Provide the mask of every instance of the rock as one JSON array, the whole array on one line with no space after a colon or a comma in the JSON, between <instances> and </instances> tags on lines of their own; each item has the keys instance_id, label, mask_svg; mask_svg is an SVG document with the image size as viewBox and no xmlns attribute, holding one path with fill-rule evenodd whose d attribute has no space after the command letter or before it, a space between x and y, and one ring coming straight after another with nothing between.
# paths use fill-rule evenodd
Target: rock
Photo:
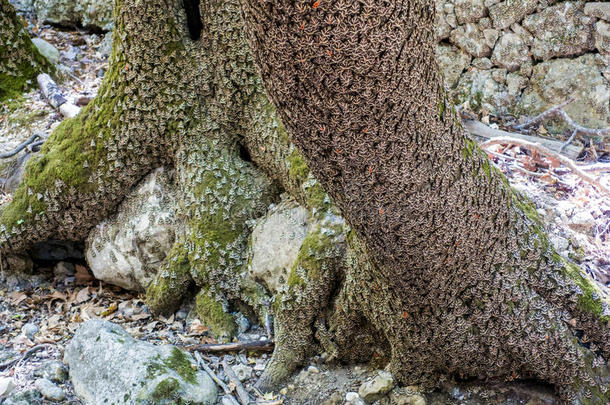
<instances>
[{"instance_id":1,"label":"rock","mask_svg":"<svg viewBox=\"0 0 610 405\"><path fill-rule=\"evenodd\" d=\"M177 398L187 403L198 404L214 404L217 396L216 385L204 371L199 371L192 356L171 345L158 346L134 339L119 326L103 320L91 320L82 324L66 347L63 360L69 365L70 375L76 394L88 405L98 405L116 403L138 403L173 404Z\"/></svg>"},{"instance_id":2,"label":"rock","mask_svg":"<svg viewBox=\"0 0 610 405\"><path fill-rule=\"evenodd\" d=\"M494 28L499 29L505 29L512 25L513 23L521 21L527 15L535 11L537 6L537 0L508 0L489 6L489 14L493 23Z\"/></svg>"},{"instance_id":3,"label":"rock","mask_svg":"<svg viewBox=\"0 0 610 405\"><path fill-rule=\"evenodd\" d=\"M84 258L82 246L77 242L53 240L47 240L47 241L34 244L29 253L32 258L36 260L49 261L57 261L69 259L82 259Z\"/></svg>"},{"instance_id":4,"label":"rock","mask_svg":"<svg viewBox=\"0 0 610 405\"><path fill-rule=\"evenodd\" d=\"M491 48L487 43L486 39L483 33L476 24L468 23L466 25L460 26L451 32L450 38L450 42L469 54L475 57L486 57L491 55Z\"/></svg>"},{"instance_id":5,"label":"rock","mask_svg":"<svg viewBox=\"0 0 610 405\"><path fill-rule=\"evenodd\" d=\"M494 65L504 68L510 72L516 71L522 64L530 61L529 48L520 35L511 33L507 33L501 36L493 51L493 54L491 60Z\"/></svg>"},{"instance_id":6,"label":"rock","mask_svg":"<svg viewBox=\"0 0 610 405\"><path fill-rule=\"evenodd\" d=\"M402 395L397 395L392 398L392 405L427 405L426 399L422 395L418 394L404 394Z\"/></svg>"},{"instance_id":7,"label":"rock","mask_svg":"<svg viewBox=\"0 0 610 405\"><path fill-rule=\"evenodd\" d=\"M55 265L53 269L53 273L55 277L62 278L69 277L75 275L76 272L74 264L68 262L60 261Z\"/></svg>"},{"instance_id":8,"label":"rock","mask_svg":"<svg viewBox=\"0 0 610 405\"><path fill-rule=\"evenodd\" d=\"M610 24L604 21L598 21L595 25L595 30L594 34L595 46L599 51L599 53L610 54Z\"/></svg>"},{"instance_id":9,"label":"rock","mask_svg":"<svg viewBox=\"0 0 610 405\"><path fill-rule=\"evenodd\" d=\"M361 385L358 392L359 396L367 403L371 403L378 400L390 391L391 391L394 386L393 378L392 374L386 371L379 371L377 376Z\"/></svg>"},{"instance_id":10,"label":"rock","mask_svg":"<svg viewBox=\"0 0 610 405\"><path fill-rule=\"evenodd\" d=\"M251 235L247 271L255 279L264 283L271 292L276 293L286 281L290 270L296 258L307 233L309 214L307 210L299 205L293 200L289 199L272 208L267 214L257 222Z\"/></svg>"},{"instance_id":11,"label":"rock","mask_svg":"<svg viewBox=\"0 0 610 405\"><path fill-rule=\"evenodd\" d=\"M564 108L570 117L583 126L594 128L602 128L610 126L610 111L609 107L610 93L610 85L600 72L600 64L594 55L588 54L575 59L557 59L541 63L535 65L529 85L524 91L519 107L527 115L533 116L574 96L575 101Z\"/></svg>"},{"instance_id":12,"label":"rock","mask_svg":"<svg viewBox=\"0 0 610 405\"><path fill-rule=\"evenodd\" d=\"M41 367L34 371L34 375L38 377L45 378L53 382L60 383L64 382L68 377L68 371L66 366L60 361L50 360L42 364Z\"/></svg>"},{"instance_id":13,"label":"rock","mask_svg":"<svg viewBox=\"0 0 610 405\"><path fill-rule=\"evenodd\" d=\"M39 332L39 330L38 326L32 323L27 323L22 327L22 331L23 335L27 337L28 339L33 340L35 335Z\"/></svg>"},{"instance_id":14,"label":"rock","mask_svg":"<svg viewBox=\"0 0 610 405\"><path fill-rule=\"evenodd\" d=\"M441 44L436 46L435 51L435 55L437 63L444 77L445 83L449 88L454 87L457 83L461 74L469 64L471 60L470 55L453 46Z\"/></svg>"},{"instance_id":15,"label":"rock","mask_svg":"<svg viewBox=\"0 0 610 405\"><path fill-rule=\"evenodd\" d=\"M32 38L32 42L37 48L40 53L51 62L54 64L58 64L60 55L59 52L53 45L41 38Z\"/></svg>"},{"instance_id":16,"label":"rock","mask_svg":"<svg viewBox=\"0 0 610 405\"><path fill-rule=\"evenodd\" d=\"M506 81L507 89L509 95L515 97L515 98L520 95L522 90L527 86L527 79L518 74L514 73L508 73L506 77Z\"/></svg>"},{"instance_id":17,"label":"rock","mask_svg":"<svg viewBox=\"0 0 610 405\"><path fill-rule=\"evenodd\" d=\"M231 367L237 376L240 381L243 382L251 378L253 369L250 367L246 365L242 364L236 364L238 365L231 366Z\"/></svg>"},{"instance_id":18,"label":"rock","mask_svg":"<svg viewBox=\"0 0 610 405\"><path fill-rule=\"evenodd\" d=\"M493 65L492 64L491 60L489 58L483 57L485 58L476 58L472 61L471 66L480 70L487 70L491 69Z\"/></svg>"},{"instance_id":19,"label":"rock","mask_svg":"<svg viewBox=\"0 0 610 405\"><path fill-rule=\"evenodd\" d=\"M321 403L320 405L342 405L343 403L343 397L340 392L336 391L332 393L330 397Z\"/></svg>"},{"instance_id":20,"label":"rock","mask_svg":"<svg viewBox=\"0 0 610 405\"><path fill-rule=\"evenodd\" d=\"M1 405L25 405L40 404L42 399L39 391L32 389L26 391L12 394L7 397Z\"/></svg>"},{"instance_id":21,"label":"rock","mask_svg":"<svg viewBox=\"0 0 610 405\"><path fill-rule=\"evenodd\" d=\"M507 110L508 106L512 105L504 86L493 79L491 71L487 70L478 71L473 69L462 74L458 83L453 92L453 100L456 104L467 103L470 109L476 112L485 109L487 113L498 114Z\"/></svg>"},{"instance_id":22,"label":"rock","mask_svg":"<svg viewBox=\"0 0 610 405\"><path fill-rule=\"evenodd\" d=\"M317 367L313 366L309 366L307 370L308 373L313 374L319 374L320 372L320 371Z\"/></svg>"},{"instance_id":23,"label":"rock","mask_svg":"<svg viewBox=\"0 0 610 405\"><path fill-rule=\"evenodd\" d=\"M523 25L534 37L532 52L535 59L546 60L556 57L563 57L583 54L594 49L593 28L591 18L584 15L582 11L582 3L563 2L527 17L523 21Z\"/></svg>"},{"instance_id":24,"label":"rock","mask_svg":"<svg viewBox=\"0 0 610 405\"><path fill-rule=\"evenodd\" d=\"M113 8L113 0L81 0L77 1L69 0L34 0L34 9L39 19L49 23L64 26L82 26L89 29L107 31L111 30L113 26L112 18Z\"/></svg>"},{"instance_id":25,"label":"rock","mask_svg":"<svg viewBox=\"0 0 610 405\"><path fill-rule=\"evenodd\" d=\"M598 18L606 21L610 21L610 2L586 2L584 9L584 14L590 17Z\"/></svg>"},{"instance_id":26,"label":"rock","mask_svg":"<svg viewBox=\"0 0 610 405\"><path fill-rule=\"evenodd\" d=\"M35 386L40 392L43 397L49 400L57 402L57 401L61 401L65 398L65 394L63 390L59 387L49 380L44 378L36 380L34 384Z\"/></svg>"},{"instance_id":27,"label":"rock","mask_svg":"<svg viewBox=\"0 0 610 405\"><path fill-rule=\"evenodd\" d=\"M454 8L456 17L459 24L472 23L477 21L483 17L487 14L487 10L482 0L454 0Z\"/></svg>"},{"instance_id":28,"label":"rock","mask_svg":"<svg viewBox=\"0 0 610 405\"><path fill-rule=\"evenodd\" d=\"M173 243L176 223L175 214L176 201L174 188L171 178L171 172L163 168L158 168L142 180L120 205L115 216L97 225L90 233L86 242L85 256L94 276L98 279L131 290L143 291L152 280Z\"/></svg>"},{"instance_id":29,"label":"rock","mask_svg":"<svg viewBox=\"0 0 610 405\"><path fill-rule=\"evenodd\" d=\"M103 55L108 56L111 54L112 48L112 35L111 33L107 33L104 37L104 38L100 43L97 48L98 52Z\"/></svg>"},{"instance_id":30,"label":"rock","mask_svg":"<svg viewBox=\"0 0 610 405\"><path fill-rule=\"evenodd\" d=\"M4 398L10 394L13 391L16 386L12 378L8 377L0 377L0 399Z\"/></svg>"},{"instance_id":31,"label":"rock","mask_svg":"<svg viewBox=\"0 0 610 405\"><path fill-rule=\"evenodd\" d=\"M42 272L37 274L33 274L33 263L31 257L20 255L2 255L0 259L2 262L2 266L0 266L0 286L9 290L27 290L37 288L47 282L48 274Z\"/></svg>"}]
</instances>

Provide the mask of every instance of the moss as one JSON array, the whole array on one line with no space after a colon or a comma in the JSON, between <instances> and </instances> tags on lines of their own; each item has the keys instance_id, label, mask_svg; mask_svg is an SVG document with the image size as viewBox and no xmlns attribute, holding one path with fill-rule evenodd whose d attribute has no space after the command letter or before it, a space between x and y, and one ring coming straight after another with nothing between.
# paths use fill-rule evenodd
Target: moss
<instances>
[{"instance_id":1,"label":"moss","mask_svg":"<svg viewBox=\"0 0 610 405\"><path fill-rule=\"evenodd\" d=\"M287 159L290 165L289 170L289 174L290 178L298 184L303 183L307 178L309 174L309 169L305 160L295 148Z\"/></svg>"},{"instance_id":2,"label":"moss","mask_svg":"<svg viewBox=\"0 0 610 405\"><path fill-rule=\"evenodd\" d=\"M593 280L591 280L587 274L582 272L578 266L559 258L564 263L563 270L563 274L574 282L582 290L582 294L578 298L578 307L582 310L593 314L604 322L606 323L610 322L610 315L604 315L602 303L604 302L602 293Z\"/></svg>"},{"instance_id":3,"label":"moss","mask_svg":"<svg viewBox=\"0 0 610 405\"><path fill-rule=\"evenodd\" d=\"M196 298L195 308L199 318L201 319L202 323L210 328L216 337L222 340L229 340L235 335L236 327L233 317L225 311L222 304L209 295L209 292L207 288L202 288Z\"/></svg>"},{"instance_id":4,"label":"moss","mask_svg":"<svg viewBox=\"0 0 610 405\"><path fill-rule=\"evenodd\" d=\"M475 141L469 137L467 136L465 137L464 138L464 146L462 149L462 154L465 159L468 159L474 156L475 151L479 149L479 148Z\"/></svg>"},{"instance_id":5,"label":"moss","mask_svg":"<svg viewBox=\"0 0 610 405\"><path fill-rule=\"evenodd\" d=\"M175 243L165 259L163 267L158 271L154 281L148 287L146 293L146 304L153 313L170 313L176 310L180 304L192 281L190 273L190 264L183 244L179 243Z\"/></svg>"},{"instance_id":6,"label":"moss","mask_svg":"<svg viewBox=\"0 0 610 405\"><path fill-rule=\"evenodd\" d=\"M151 395L151 399L157 403L163 400L174 399L178 399L180 389L180 385L179 381L173 378L168 378L158 383L155 389Z\"/></svg>"},{"instance_id":7,"label":"moss","mask_svg":"<svg viewBox=\"0 0 610 405\"><path fill-rule=\"evenodd\" d=\"M338 225L328 228L324 228L318 225L313 231L307 234L300 248L295 261L290 271L287 282L290 287L295 287L297 286L304 287L307 283L303 276L304 275L308 281L316 281L320 280L324 266L327 265L326 260L333 257L334 247L334 236L342 232L342 227Z\"/></svg>"},{"instance_id":8,"label":"moss","mask_svg":"<svg viewBox=\"0 0 610 405\"><path fill-rule=\"evenodd\" d=\"M196 383L197 379L197 371L193 367L191 362L186 354L177 348L175 346L172 350L171 354L168 358L164 359L164 363L166 367L174 371L187 382L191 384Z\"/></svg>"}]
</instances>

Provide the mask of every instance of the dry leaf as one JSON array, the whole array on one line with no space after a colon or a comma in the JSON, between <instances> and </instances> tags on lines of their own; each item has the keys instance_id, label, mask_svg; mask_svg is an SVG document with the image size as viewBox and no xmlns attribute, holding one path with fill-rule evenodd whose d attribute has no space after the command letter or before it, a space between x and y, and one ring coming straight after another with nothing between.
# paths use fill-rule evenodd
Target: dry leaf
<instances>
[{"instance_id":1,"label":"dry leaf","mask_svg":"<svg viewBox=\"0 0 610 405\"><path fill-rule=\"evenodd\" d=\"M8 294L8 296L14 305L18 305L26 299L28 298L28 297L25 293L17 291L15 291Z\"/></svg>"},{"instance_id":2,"label":"dry leaf","mask_svg":"<svg viewBox=\"0 0 610 405\"><path fill-rule=\"evenodd\" d=\"M108 308L101 313L102 314L100 315L105 317L112 314L117 310L118 306L119 305L115 302L113 302Z\"/></svg>"},{"instance_id":3,"label":"dry leaf","mask_svg":"<svg viewBox=\"0 0 610 405\"><path fill-rule=\"evenodd\" d=\"M89 287L84 287L86 288L81 289L76 296L76 303L81 303L86 301L90 299L90 294Z\"/></svg>"},{"instance_id":4,"label":"dry leaf","mask_svg":"<svg viewBox=\"0 0 610 405\"><path fill-rule=\"evenodd\" d=\"M85 284L93 280L93 278L84 266L77 264L75 266L76 271L75 276L75 278L78 283Z\"/></svg>"}]
</instances>

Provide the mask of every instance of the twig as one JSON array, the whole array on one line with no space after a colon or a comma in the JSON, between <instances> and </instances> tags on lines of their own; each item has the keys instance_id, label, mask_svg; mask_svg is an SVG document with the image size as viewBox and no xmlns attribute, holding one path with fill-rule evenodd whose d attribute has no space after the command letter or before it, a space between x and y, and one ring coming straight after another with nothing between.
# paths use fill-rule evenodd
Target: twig
<instances>
[{"instance_id":1,"label":"twig","mask_svg":"<svg viewBox=\"0 0 610 405\"><path fill-rule=\"evenodd\" d=\"M553 151L559 153L563 143L555 140L543 138L510 132L492 128L478 121L472 120L464 120L463 123L468 132L479 137L489 139L510 137L520 139L531 142L539 143ZM565 148L561 153L570 158L575 159L580 155L582 148L581 148L572 145Z\"/></svg>"},{"instance_id":2,"label":"twig","mask_svg":"<svg viewBox=\"0 0 610 405\"><path fill-rule=\"evenodd\" d=\"M41 344L33 347L25 352L19 357L9 361L0 364L0 370L3 370L8 368L21 361L26 359L31 355L36 352L44 348L51 346L50 344L44 343L46 344Z\"/></svg>"},{"instance_id":3,"label":"twig","mask_svg":"<svg viewBox=\"0 0 610 405\"><path fill-rule=\"evenodd\" d=\"M235 385L238 397L242 405L248 405L250 401L250 398L248 393L245 389L237 376L230 366L229 366L226 358L223 358L222 364L224 369L225 373L231 381Z\"/></svg>"},{"instance_id":4,"label":"twig","mask_svg":"<svg viewBox=\"0 0 610 405\"><path fill-rule=\"evenodd\" d=\"M235 398L231 395L231 391L229 387L218 377L216 375L197 352L194 352L194 355L200 367L202 367L206 372L219 387L221 387L229 399L235 405L240 405Z\"/></svg>"},{"instance_id":5,"label":"twig","mask_svg":"<svg viewBox=\"0 0 610 405\"><path fill-rule=\"evenodd\" d=\"M601 190L604 193L610 195L610 191L596 180L587 174L576 165L572 160L549 149L539 144L514 138L507 137L505 138L495 138L485 142L480 146L483 148L498 144L510 144L521 145L531 149L533 149L546 156L549 156L554 158L573 171L573 173L577 175L582 179Z\"/></svg>"},{"instance_id":6,"label":"twig","mask_svg":"<svg viewBox=\"0 0 610 405\"><path fill-rule=\"evenodd\" d=\"M587 165L586 166L580 165L579 166L580 169L587 172L610 172L610 164L600 163L597 164Z\"/></svg>"},{"instance_id":7,"label":"twig","mask_svg":"<svg viewBox=\"0 0 610 405\"><path fill-rule=\"evenodd\" d=\"M578 132L576 129L575 129L570 137L561 147L559 152L562 153L565 149L565 148L571 144Z\"/></svg>"},{"instance_id":8,"label":"twig","mask_svg":"<svg viewBox=\"0 0 610 405\"><path fill-rule=\"evenodd\" d=\"M244 350L265 351L273 351L274 347L274 342L267 340L256 341L240 342L224 344L205 344L199 345L185 346L185 349L194 351L209 352L223 352Z\"/></svg>"},{"instance_id":9,"label":"twig","mask_svg":"<svg viewBox=\"0 0 610 405\"><path fill-rule=\"evenodd\" d=\"M580 125L570 118L568 114L563 109L563 108L574 101L574 98L571 98L565 102L551 108L545 111L523 124L516 126L515 129L520 130L524 129L553 117L557 117L561 118L576 132L594 136L606 136L610 135L610 128L605 128L595 129L584 127Z\"/></svg>"},{"instance_id":10,"label":"twig","mask_svg":"<svg viewBox=\"0 0 610 405\"><path fill-rule=\"evenodd\" d=\"M43 138L42 134L38 133L36 133L29 138L25 141L16 147L13 151L7 152L0 154L0 158L8 158L14 156L26 147L31 144L37 139L39 138Z\"/></svg>"}]
</instances>

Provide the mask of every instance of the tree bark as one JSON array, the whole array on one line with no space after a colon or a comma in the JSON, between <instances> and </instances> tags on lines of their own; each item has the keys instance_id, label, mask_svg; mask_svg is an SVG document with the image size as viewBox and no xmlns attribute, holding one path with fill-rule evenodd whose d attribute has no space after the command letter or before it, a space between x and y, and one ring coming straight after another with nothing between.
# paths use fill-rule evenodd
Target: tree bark
<instances>
[{"instance_id":1,"label":"tree bark","mask_svg":"<svg viewBox=\"0 0 610 405\"><path fill-rule=\"evenodd\" d=\"M62 123L27 166L25 179L0 217L0 253L23 251L36 242L51 238L83 240L93 226L108 216L144 175L160 165L174 165L179 192L179 216L184 225L147 295L148 306L157 313L174 310L189 287L198 288L197 312L218 336L229 337L236 327L227 309L249 307L261 318L270 310L275 315L276 347L271 364L259 382L262 388L274 387L312 354L323 350L340 361L388 361L399 381L434 386L444 378L537 378L555 384L564 398L591 396L593 402L607 399L609 341L607 304L601 290L574 266L561 262L549 245L531 204L511 188L464 132L441 88L432 53L433 8L428 2L384 3L262 1L242 4L247 23L243 24L237 0L200 2L201 34L197 39L197 23L178 0L118 1L111 63L98 96L76 118ZM309 208L314 222L283 289L275 296L245 275L245 256L250 220L261 216L283 189ZM266 96L245 41L246 26L263 81L282 116L281 123ZM350 231L324 190L328 191L355 231ZM305 157L293 148L291 135Z\"/></svg>"},{"instance_id":2,"label":"tree bark","mask_svg":"<svg viewBox=\"0 0 610 405\"><path fill-rule=\"evenodd\" d=\"M15 97L25 90L33 86L36 82L36 75L42 71L47 72L53 72L54 68L38 51L31 41L29 36L15 10L8 0L0 0L0 101L8 98Z\"/></svg>"},{"instance_id":3,"label":"tree bark","mask_svg":"<svg viewBox=\"0 0 610 405\"><path fill-rule=\"evenodd\" d=\"M434 1L405 1L278 1L242 2L250 44L266 88L291 136L313 171L352 226L371 262L370 268L353 268L348 275L359 281L347 295L360 294L368 321L383 331L391 347L390 369L404 382L437 380L440 373L470 378L535 378L553 383L566 399L592 397L595 404L608 401L608 358L610 351L608 300L593 282L559 259L548 242L534 208L511 187L466 134L446 96L434 59ZM576 338L583 329L587 339Z\"/></svg>"}]
</instances>

